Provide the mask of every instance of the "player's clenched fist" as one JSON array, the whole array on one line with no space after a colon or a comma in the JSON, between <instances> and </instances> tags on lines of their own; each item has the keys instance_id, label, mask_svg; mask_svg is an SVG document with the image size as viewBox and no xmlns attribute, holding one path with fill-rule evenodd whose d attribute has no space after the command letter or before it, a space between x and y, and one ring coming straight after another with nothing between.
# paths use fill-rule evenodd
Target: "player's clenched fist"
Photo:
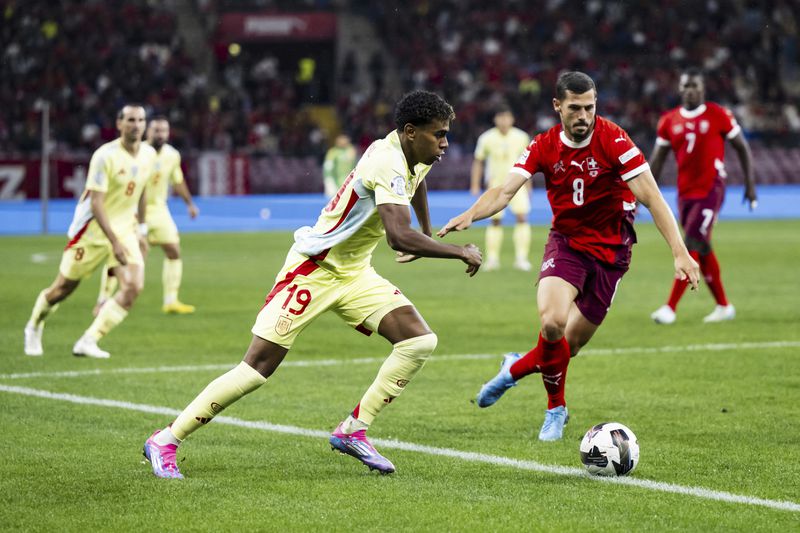
<instances>
[{"instance_id":1,"label":"player's clenched fist","mask_svg":"<svg viewBox=\"0 0 800 533\"><path fill-rule=\"evenodd\" d=\"M463 252L462 260L468 265L466 272L471 277L477 273L482 263L482 255L480 250L475 244L467 244L462 248Z\"/></svg>"}]
</instances>

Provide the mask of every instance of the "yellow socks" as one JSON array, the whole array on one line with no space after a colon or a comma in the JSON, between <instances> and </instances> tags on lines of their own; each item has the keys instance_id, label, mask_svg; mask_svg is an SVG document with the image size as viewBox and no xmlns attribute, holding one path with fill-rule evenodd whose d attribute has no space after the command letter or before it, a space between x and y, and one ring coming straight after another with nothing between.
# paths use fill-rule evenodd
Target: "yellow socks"
<instances>
[{"instance_id":1,"label":"yellow socks","mask_svg":"<svg viewBox=\"0 0 800 533\"><path fill-rule=\"evenodd\" d=\"M178 301L178 292L181 284L182 274L182 259L173 259L164 258L162 273L162 281L164 297L163 301L164 305L168 305Z\"/></svg>"},{"instance_id":2,"label":"yellow socks","mask_svg":"<svg viewBox=\"0 0 800 533\"><path fill-rule=\"evenodd\" d=\"M499 262L503 238L503 230L502 226L489 225L486 230L486 256L487 262L491 262L495 263Z\"/></svg>"},{"instance_id":3,"label":"yellow socks","mask_svg":"<svg viewBox=\"0 0 800 533\"><path fill-rule=\"evenodd\" d=\"M183 411L171 425L171 433L179 440L183 440L193 432L210 421L224 409L242 397L258 388L266 382L266 378L246 363L242 361L238 366L212 381Z\"/></svg>"},{"instance_id":4,"label":"yellow socks","mask_svg":"<svg viewBox=\"0 0 800 533\"><path fill-rule=\"evenodd\" d=\"M98 299L98 303L101 303L111 299L116 291L119 285L117 277L108 273L108 267L106 264L102 269Z\"/></svg>"},{"instance_id":5,"label":"yellow socks","mask_svg":"<svg viewBox=\"0 0 800 533\"><path fill-rule=\"evenodd\" d=\"M52 305L48 302L45 296L47 289L43 289L38 295L33 308L29 321L34 327L38 327L41 322L45 320L48 315L56 310L59 304Z\"/></svg>"},{"instance_id":6,"label":"yellow socks","mask_svg":"<svg viewBox=\"0 0 800 533\"><path fill-rule=\"evenodd\" d=\"M100 309L95 319L85 333L97 341L102 338L112 329L119 324L126 318L128 311L121 306L116 300L112 298L106 301Z\"/></svg>"},{"instance_id":7,"label":"yellow socks","mask_svg":"<svg viewBox=\"0 0 800 533\"><path fill-rule=\"evenodd\" d=\"M385 406L392 402L404 389L407 384L424 365L426 361L437 345L437 336L432 333L401 341L395 344L393 350L380 369L376 378L364 395L357 409L356 418L363 424L358 429L365 429Z\"/></svg>"},{"instance_id":8,"label":"yellow socks","mask_svg":"<svg viewBox=\"0 0 800 533\"><path fill-rule=\"evenodd\" d=\"M513 240L515 248L515 254L518 261L522 260L527 261L529 256L531 236L531 229L529 223L518 223L514 225L513 236Z\"/></svg>"}]
</instances>

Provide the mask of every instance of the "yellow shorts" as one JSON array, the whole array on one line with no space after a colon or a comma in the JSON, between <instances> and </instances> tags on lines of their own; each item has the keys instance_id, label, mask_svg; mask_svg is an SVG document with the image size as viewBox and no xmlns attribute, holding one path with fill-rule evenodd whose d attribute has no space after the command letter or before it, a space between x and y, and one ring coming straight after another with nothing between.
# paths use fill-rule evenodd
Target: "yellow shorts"
<instances>
[{"instance_id":1,"label":"yellow shorts","mask_svg":"<svg viewBox=\"0 0 800 533\"><path fill-rule=\"evenodd\" d=\"M170 213L166 206L148 206L145 219L148 227L148 242L154 245L179 243L179 235L178 230Z\"/></svg>"},{"instance_id":2,"label":"yellow shorts","mask_svg":"<svg viewBox=\"0 0 800 533\"><path fill-rule=\"evenodd\" d=\"M114 255L110 241L104 236L90 235L84 234L78 241L68 246L63 252L59 271L65 278L72 280L80 280L91 275L104 261L110 269L120 264ZM118 238L126 250L128 264L144 265L144 261L139 246L139 240L132 225L132 231L118 234Z\"/></svg>"},{"instance_id":3,"label":"yellow shorts","mask_svg":"<svg viewBox=\"0 0 800 533\"><path fill-rule=\"evenodd\" d=\"M518 191L509 203L509 208L514 215L526 215L531 211L530 196L530 191L527 186L523 185ZM490 217L494 220L500 220L504 217L505 210L503 210Z\"/></svg>"},{"instance_id":4,"label":"yellow shorts","mask_svg":"<svg viewBox=\"0 0 800 533\"><path fill-rule=\"evenodd\" d=\"M371 266L356 276L343 278L321 268L306 256L290 251L283 267L277 276L275 285L267 296L265 304L257 317L251 332L257 336L289 349L301 331L319 316L329 310L341 317L347 324L361 332L369 335L376 330L382 318L394 309L412 304L395 286L379 275Z\"/></svg>"}]
</instances>

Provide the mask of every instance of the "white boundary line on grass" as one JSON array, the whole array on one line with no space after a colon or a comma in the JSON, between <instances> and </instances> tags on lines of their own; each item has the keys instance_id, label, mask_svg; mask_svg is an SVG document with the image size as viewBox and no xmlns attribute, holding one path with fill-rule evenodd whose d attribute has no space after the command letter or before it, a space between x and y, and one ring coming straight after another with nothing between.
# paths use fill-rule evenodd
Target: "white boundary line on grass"
<instances>
[{"instance_id":1,"label":"white boundary line on grass","mask_svg":"<svg viewBox=\"0 0 800 533\"><path fill-rule=\"evenodd\" d=\"M470 462L484 463L499 466L566 476L582 477L600 482L610 483L731 503L752 505L793 512L800 512L800 503L782 500L771 500L697 487L685 486L668 483L635 478L602 478L589 476L581 469L577 468L543 464L538 462L480 453L429 446L395 440L373 439L374 443L382 447L438 456L448 457ZM64 401L76 404L115 408L168 416L177 416L181 411L172 408L76 395L0 384L0 391L15 394L52 400ZM325 431L307 429L293 426L273 424L265 421L250 421L224 416L219 416L214 419L216 423L277 433L316 438L329 438L329 433Z\"/></svg>"},{"instance_id":2,"label":"white boundary line on grass","mask_svg":"<svg viewBox=\"0 0 800 533\"><path fill-rule=\"evenodd\" d=\"M789 348L800 348L800 341L773 341L767 342L720 343L693 344L687 345L651 347L601 348L594 349L589 348L582 351L581 356L591 356L637 354L649 354L706 351L746 350L755 350ZM58 378L80 377L111 374L137 374L183 372L195 372L213 370L230 370L235 364L223 364L193 365L148 367L133 367L68 371L16 373L0 374L0 379ZM386 357L372 358L283 361L281 367L314 367L382 363ZM479 360L500 358L500 354L456 354L452 355L435 355L428 361Z\"/></svg>"}]
</instances>

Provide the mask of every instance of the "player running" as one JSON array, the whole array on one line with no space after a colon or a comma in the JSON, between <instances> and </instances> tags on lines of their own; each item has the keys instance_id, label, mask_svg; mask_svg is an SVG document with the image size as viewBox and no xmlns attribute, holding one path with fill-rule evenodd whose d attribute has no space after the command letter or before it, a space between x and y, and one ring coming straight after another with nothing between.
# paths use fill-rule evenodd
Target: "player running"
<instances>
[{"instance_id":1,"label":"player running","mask_svg":"<svg viewBox=\"0 0 800 533\"><path fill-rule=\"evenodd\" d=\"M558 77L553 107L562 120L560 124L536 136L509 173L503 186L490 188L467 211L452 219L440 230L439 235L466 229L474 222L499 212L536 172L544 173L548 199L553 211L552 227L545 248L539 279L537 299L541 328L537 345L524 356L514 353L505 355L499 373L482 387L476 398L480 407L490 407L510 388L531 373L541 373L549 404L539 435L540 441L560 440L568 417L564 393L568 363L591 338L608 312L621 279L628 269L636 237L633 227L634 211L637 200L650 209L657 227L672 251L676 276L696 286L699 268L689 255L672 214L657 186L645 158L622 128L596 114L596 88L592 79L582 72L565 72Z\"/></svg>"},{"instance_id":2,"label":"player running","mask_svg":"<svg viewBox=\"0 0 800 533\"><path fill-rule=\"evenodd\" d=\"M77 287L82 279L88 277L101 265L108 263L120 285L115 297L108 300L100 309L93 322L73 347L73 355L107 359L110 353L98 347L97 342L124 320L144 285L144 266L142 250L146 250L147 242L137 233L137 216L140 223L144 221L145 207L144 189L155 168L155 149L141 142L146 117L144 107L137 105L126 105L118 113L116 124L120 134L119 138L100 147L91 158L85 189L77 206L68 233L69 241L63 252L58 274L52 285L40 292L24 330L26 355L43 356L42 338L45 319L56 310L57 304L67 298Z\"/></svg>"},{"instance_id":3,"label":"player running","mask_svg":"<svg viewBox=\"0 0 800 533\"><path fill-rule=\"evenodd\" d=\"M329 438L332 447L385 474L395 472L395 466L371 445L365 432L384 407L399 396L436 347L437 339L415 307L394 285L377 274L371 264L371 254L384 234L391 248L403 253L402 263L421 257L458 258L468 265L466 271L472 277L482 264L478 247L443 244L431 238L425 178L433 163L440 160L448 146L446 137L454 114L451 106L433 92L417 91L404 95L395 108L396 130L371 144L341 188L322 211L314 227L303 227L295 232L295 241L252 328L253 338L241 364L210 383L169 426L152 434L143 447L157 477L182 478L174 458L179 443L237 400L261 386L277 368L302 330L326 311L334 312L353 328L368 335L376 331L394 346L374 381L349 416L338 425ZM411 229L409 204L413 207L421 226L421 233Z\"/></svg>"},{"instance_id":4,"label":"player running","mask_svg":"<svg viewBox=\"0 0 800 533\"><path fill-rule=\"evenodd\" d=\"M678 165L678 210L685 237L685 242L691 256L699 263L701 271L716 302L715 309L702 320L707 323L731 320L735 318L735 308L728 300L722 283L719 264L711 244L711 234L724 200L726 173L724 163L724 140L729 139L736 152L744 172L745 182L744 199L748 202L751 210L756 206L757 200L750 148L736 120L730 111L712 102L706 102L703 75L698 69L688 69L681 75L679 83L682 105L665 113L659 120L656 143L652 157L652 172L657 181L660 177L668 151L673 149ZM675 322L677 305L686 289L686 281L675 278L667 303L651 314L651 318L658 324L671 324Z\"/></svg>"}]
</instances>

